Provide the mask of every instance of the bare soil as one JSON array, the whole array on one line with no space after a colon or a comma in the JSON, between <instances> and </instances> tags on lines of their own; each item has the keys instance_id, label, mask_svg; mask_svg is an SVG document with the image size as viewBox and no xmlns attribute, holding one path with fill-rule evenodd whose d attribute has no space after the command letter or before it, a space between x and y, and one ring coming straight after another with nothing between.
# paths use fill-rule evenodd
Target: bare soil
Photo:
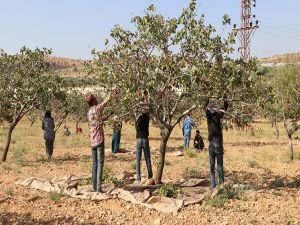
<instances>
[{"instance_id":1,"label":"bare soil","mask_svg":"<svg viewBox=\"0 0 300 225\"><path fill-rule=\"evenodd\" d=\"M121 224L127 225L142 224L164 224L168 225L187 224L300 224L299 204L300 200L300 189L293 187L290 182L295 181L300 170L300 161L298 160L300 148L300 140L294 140L295 161L289 161L288 141L283 129L280 130L280 138L276 139L275 131L267 121L262 121L253 124L253 128L247 132L236 130L224 131L224 144L225 152L224 157L225 179L234 183L251 184L259 187L259 191L247 190L242 192L240 199L228 200L223 207L214 207L206 202L186 207L174 214L167 214L120 200L93 201L74 199L63 196L55 202L48 193L19 186L14 184L15 181L29 177L51 178L55 176L63 176L68 174L83 175L91 175L91 154L86 123L82 124L83 134L78 135L72 134L68 137L63 136L60 129L56 139L53 160L46 161L42 131L39 124L35 124L31 128L28 121L23 121L16 129L7 162L0 164L0 224ZM174 156L172 152L182 149L183 142L180 129L178 126L169 140L163 181L183 178L186 168L193 168L199 170L209 180L209 163L207 148L204 152L193 154L186 154L180 157ZM135 155L129 150L135 150L135 133L132 125L125 125L122 131L121 146L124 151L113 156L110 152L111 130L107 125L105 129L106 135L106 166L114 176L123 171L134 171L134 166ZM154 172L156 169L160 137L158 128L150 127L150 143ZM207 133L205 121L198 125L203 138L207 139ZM2 127L0 131L0 143L4 143L6 128ZM142 162L142 173L146 173L145 163ZM75 130L75 123L69 122L71 129ZM204 144L208 146L207 140ZM282 181L279 185L278 180Z\"/></svg>"}]
</instances>

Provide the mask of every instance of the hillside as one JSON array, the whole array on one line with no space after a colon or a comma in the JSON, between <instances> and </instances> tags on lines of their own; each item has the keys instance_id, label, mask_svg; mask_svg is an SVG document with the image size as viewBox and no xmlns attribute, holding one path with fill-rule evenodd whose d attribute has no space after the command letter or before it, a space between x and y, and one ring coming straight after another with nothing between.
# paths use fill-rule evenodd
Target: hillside
<instances>
[{"instance_id":1,"label":"hillside","mask_svg":"<svg viewBox=\"0 0 300 225\"><path fill-rule=\"evenodd\" d=\"M84 61L79 59L66 58L60 57L48 57L46 60L46 62L49 67L50 71L56 74L63 76L81 76L86 74L84 71L84 64L83 66Z\"/></svg>"},{"instance_id":2,"label":"hillside","mask_svg":"<svg viewBox=\"0 0 300 225\"><path fill-rule=\"evenodd\" d=\"M298 53L291 53L275 55L270 57L262 58L259 60L263 63L289 63L300 62L300 52L296 52Z\"/></svg>"}]
</instances>

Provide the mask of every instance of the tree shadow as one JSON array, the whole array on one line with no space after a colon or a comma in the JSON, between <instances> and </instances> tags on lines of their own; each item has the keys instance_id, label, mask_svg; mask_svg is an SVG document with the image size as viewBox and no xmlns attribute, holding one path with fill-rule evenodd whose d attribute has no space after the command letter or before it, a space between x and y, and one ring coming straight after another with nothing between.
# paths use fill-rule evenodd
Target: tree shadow
<instances>
[{"instance_id":1,"label":"tree shadow","mask_svg":"<svg viewBox=\"0 0 300 225\"><path fill-rule=\"evenodd\" d=\"M82 222L78 221L76 218L72 217L59 217L52 219L49 220L39 219L38 220L32 217L31 213L25 214L20 214L13 212L7 212L3 213L0 213L0 224L11 225L19 224L26 225L31 225L42 224L46 225L67 224L74 224L74 225L78 224L82 224ZM108 224L104 221L102 222L98 221L96 222L101 225ZM96 224L93 222L85 222L84 224L92 225Z\"/></svg>"}]
</instances>

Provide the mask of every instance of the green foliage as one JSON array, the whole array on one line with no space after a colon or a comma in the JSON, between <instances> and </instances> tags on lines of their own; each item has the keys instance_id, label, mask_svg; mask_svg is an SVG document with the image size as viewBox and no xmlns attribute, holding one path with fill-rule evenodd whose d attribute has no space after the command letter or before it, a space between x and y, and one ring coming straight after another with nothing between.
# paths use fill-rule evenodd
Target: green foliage
<instances>
[{"instance_id":1,"label":"green foliage","mask_svg":"<svg viewBox=\"0 0 300 225\"><path fill-rule=\"evenodd\" d=\"M178 194L180 193L180 189L177 187L171 184L164 184L163 186L159 188L158 192L160 196L172 198L177 198Z\"/></svg>"},{"instance_id":2,"label":"green foliage","mask_svg":"<svg viewBox=\"0 0 300 225\"><path fill-rule=\"evenodd\" d=\"M230 58L235 40L235 32L231 32L224 36L218 35L215 28L210 24L205 24L204 15L197 16L196 0L192 0L187 8L183 9L182 13L176 18L166 18L157 12L153 4L147 8L144 15L133 17L131 21L135 29L127 30L117 24L111 31L111 39L106 41L106 51L93 52L93 60L85 63L89 74L98 75L99 79L98 85L102 87L107 91L117 88L120 92L120 97L112 103L113 112L122 116L125 121L133 120L134 112L138 113L144 109L150 112L152 120L162 131L162 141L167 142L172 130L187 113L197 108L198 105L203 105L208 95L213 96L218 99L222 98L225 92L229 100L235 103L230 105L229 115L231 115L232 121L239 121L244 118L239 124L244 125L251 121L245 114L250 115L254 108L248 104L255 102L254 88L257 75L251 71L256 70L256 61L252 60L248 63ZM223 21L224 25L230 23L230 18L225 15ZM163 147L160 152L165 152L167 148ZM160 167L159 174L163 165L159 162Z\"/></svg>"},{"instance_id":3,"label":"green foliage","mask_svg":"<svg viewBox=\"0 0 300 225\"><path fill-rule=\"evenodd\" d=\"M206 204L214 207L223 207L226 202L230 199L239 199L240 197L240 193L238 189L234 189L231 185L222 185L216 188L218 188L218 194L213 198L208 199Z\"/></svg>"},{"instance_id":4,"label":"green foliage","mask_svg":"<svg viewBox=\"0 0 300 225\"><path fill-rule=\"evenodd\" d=\"M195 167L195 168L188 167L184 169L183 174L183 178L187 180L193 178L201 178L203 177L203 173L200 169Z\"/></svg>"},{"instance_id":5,"label":"green foliage","mask_svg":"<svg viewBox=\"0 0 300 225\"><path fill-rule=\"evenodd\" d=\"M10 187L8 188L3 192L8 196L13 196L15 194L12 188Z\"/></svg>"},{"instance_id":6,"label":"green foliage","mask_svg":"<svg viewBox=\"0 0 300 225\"><path fill-rule=\"evenodd\" d=\"M248 163L249 167L254 168L260 168L260 167L259 163L255 160L249 160Z\"/></svg>"},{"instance_id":7,"label":"green foliage","mask_svg":"<svg viewBox=\"0 0 300 225\"><path fill-rule=\"evenodd\" d=\"M16 163L17 164L21 166L25 166L26 164L26 160L24 159L24 155L26 151L24 148L15 148L13 152L13 158Z\"/></svg>"},{"instance_id":8,"label":"green foliage","mask_svg":"<svg viewBox=\"0 0 300 225\"><path fill-rule=\"evenodd\" d=\"M119 187L119 186L123 186L124 185L124 181L123 180L119 180L119 179L111 175L111 168L105 165L104 168L104 172L103 179L104 183L111 183Z\"/></svg>"},{"instance_id":9,"label":"green foliage","mask_svg":"<svg viewBox=\"0 0 300 225\"><path fill-rule=\"evenodd\" d=\"M284 181L284 179L283 178L279 176L275 176L275 178L273 182L271 183L276 187L284 187L285 186Z\"/></svg>"},{"instance_id":10,"label":"green foliage","mask_svg":"<svg viewBox=\"0 0 300 225\"><path fill-rule=\"evenodd\" d=\"M292 180L291 185L292 187L299 188L300 186L300 175L297 176Z\"/></svg>"},{"instance_id":11,"label":"green foliage","mask_svg":"<svg viewBox=\"0 0 300 225\"><path fill-rule=\"evenodd\" d=\"M60 201L60 200L63 195L64 190L62 189L61 188L60 192L52 191L49 192L49 195L48 195L51 200L56 203Z\"/></svg>"},{"instance_id":12,"label":"green foliage","mask_svg":"<svg viewBox=\"0 0 300 225\"><path fill-rule=\"evenodd\" d=\"M45 109L53 98L61 96L66 90L61 88L61 79L56 76L47 74L47 66L44 59L51 54L51 50L45 49L47 48L33 50L23 47L18 54L10 55L1 50L0 55L0 120L8 122L10 126L9 133L10 137L14 129L21 119L30 112L35 109ZM4 152L2 160L5 162L10 142L8 137L8 144Z\"/></svg>"},{"instance_id":13,"label":"green foliage","mask_svg":"<svg viewBox=\"0 0 300 225\"><path fill-rule=\"evenodd\" d=\"M92 184L92 178L91 177L87 177L89 178L82 179L79 184L81 186L88 185Z\"/></svg>"}]
</instances>

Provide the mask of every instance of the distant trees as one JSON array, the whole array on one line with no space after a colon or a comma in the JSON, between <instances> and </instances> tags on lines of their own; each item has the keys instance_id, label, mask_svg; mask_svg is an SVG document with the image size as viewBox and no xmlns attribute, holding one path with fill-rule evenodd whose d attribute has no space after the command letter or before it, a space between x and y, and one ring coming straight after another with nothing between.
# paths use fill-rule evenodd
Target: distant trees
<instances>
[{"instance_id":1,"label":"distant trees","mask_svg":"<svg viewBox=\"0 0 300 225\"><path fill-rule=\"evenodd\" d=\"M294 159L293 142L293 136L296 131L300 130L300 65L287 65L282 67L272 70L268 75L266 82L271 88L271 92L269 96L265 96L266 104L268 106L264 108L271 116L275 117L275 121L283 121L284 126L287 136L289 140L290 158L292 160ZM300 160L300 154L299 157Z\"/></svg>"}]
</instances>

